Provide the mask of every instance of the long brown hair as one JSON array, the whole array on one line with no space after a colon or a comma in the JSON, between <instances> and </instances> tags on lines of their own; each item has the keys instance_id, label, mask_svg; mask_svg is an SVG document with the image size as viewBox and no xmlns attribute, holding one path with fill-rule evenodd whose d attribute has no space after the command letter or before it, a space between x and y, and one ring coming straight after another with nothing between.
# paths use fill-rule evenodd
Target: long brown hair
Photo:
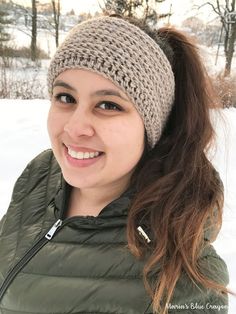
<instances>
[{"instance_id":1,"label":"long brown hair","mask_svg":"<svg viewBox=\"0 0 236 314\"><path fill-rule=\"evenodd\" d=\"M187 36L173 28L162 28L154 30L134 19L124 18L142 29L160 45L170 62L175 76L176 87L173 108L161 137L155 147L150 151L147 146L132 178L131 182L135 185L137 192L129 211L127 230L128 244L129 249L136 257L141 258L148 252L148 258L144 268L144 285L152 297L154 312L166 313L166 306L171 299L175 286L183 270L195 284L196 283L219 292L228 293L223 283L215 282L202 273L199 261L200 254L207 242L204 238L208 228L210 232L208 243L212 242L218 233L222 222L222 212L224 197L223 189L220 178L206 155L214 138L214 132L209 115L209 109L216 98L214 97L210 82L200 58L196 47ZM141 222L151 236L151 241L148 245L137 233L137 228ZM153 287L147 278L156 268L160 264L158 276Z\"/></svg>"}]
</instances>

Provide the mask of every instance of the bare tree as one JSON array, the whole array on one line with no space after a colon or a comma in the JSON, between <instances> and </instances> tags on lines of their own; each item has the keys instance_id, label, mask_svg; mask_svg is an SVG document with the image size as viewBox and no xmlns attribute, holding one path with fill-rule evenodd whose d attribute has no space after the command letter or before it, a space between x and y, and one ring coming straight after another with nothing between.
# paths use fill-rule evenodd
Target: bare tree
<instances>
[{"instance_id":1,"label":"bare tree","mask_svg":"<svg viewBox=\"0 0 236 314\"><path fill-rule=\"evenodd\" d=\"M54 25L53 24L55 31L55 39L56 47L58 47L59 43L59 32L60 16L60 0L51 0L52 5L53 9L53 13Z\"/></svg>"},{"instance_id":2,"label":"bare tree","mask_svg":"<svg viewBox=\"0 0 236 314\"><path fill-rule=\"evenodd\" d=\"M9 13L2 10L0 12L0 48L3 42L8 42L10 39L10 34L6 32L5 26L6 27L9 23L10 25L11 21L8 17Z\"/></svg>"},{"instance_id":3,"label":"bare tree","mask_svg":"<svg viewBox=\"0 0 236 314\"><path fill-rule=\"evenodd\" d=\"M36 57L37 45L37 8L36 4L37 0L32 0L32 19L31 36L31 60L34 61L35 61L37 56Z\"/></svg>"},{"instance_id":4,"label":"bare tree","mask_svg":"<svg viewBox=\"0 0 236 314\"><path fill-rule=\"evenodd\" d=\"M133 16L134 14L135 9L141 6L142 5L142 1L140 0L103 0L104 7L100 5L101 10L102 8L103 13L113 13L128 16Z\"/></svg>"},{"instance_id":5,"label":"bare tree","mask_svg":"<svg viewBox=\"0 0 236 314\"><path fill-rule=\"evenodd\" d=\"M171 13L166 13L158 14L156 10L155 9L156 4L164 2L166 0L156 0L152 1L150 0L141 1L143 2L144 9L143 20L144 23L151 24L155 25L159 19L170 17Z\"/></svg>"},{"instance_id":6,"label":"bare tree","mask_svg":"<svg viewBox=\"0 0 236 314\"><path fill-rule=\"evenodd\" d=\"M27 7L11 1L9 3L11 6L12 10L17 14L18 18L17 18L15 18L15 28L30 37L31 41L30 47L31 55L31 60L34 61L37 59L37 19L38 21L37 14L37 8L38 0L31 0L31 7ZM25 27L21 27L21 26L17 24L18 19L21 16L23 16L25 21Z\"/></svg>"},{"instance_id":7,"label":"bare tree","mask_svg":"<svg viewBox=\"0 0 236 314\"><path fill-rule=\"evenodd\" d=\"M137 10L142 11L142 15L141 19L143 20L143 23L151 24L155 25L156 24L158 19L169 16L170 14L171 13L162 14L158 14L156 9L155 8L157 3L160 3L166 1L164 0L103 0L104 6L100 6L101 10L102 8L103 13L107 14L112 13L130 17L135 16L137 16Z\"/></svg>"},{"instance_id":8,"label":"bare tree","mask_svg":"<svg viewBox=\"0 0 236 314\"><path fill-rule=\"evenodd\" d=\"M223 5L219 0L214 0L216 1L207 2L203 5L208 5L212 7L213 11L219 16L221 24L222 24L222 32L224 29L224 47L225 59L226 57L224 76L228 76L230 75L233 56L234 54L234 50L236 39L236 15L235 6L236 0L225 0Z\"/></svg>"}]
</instances>

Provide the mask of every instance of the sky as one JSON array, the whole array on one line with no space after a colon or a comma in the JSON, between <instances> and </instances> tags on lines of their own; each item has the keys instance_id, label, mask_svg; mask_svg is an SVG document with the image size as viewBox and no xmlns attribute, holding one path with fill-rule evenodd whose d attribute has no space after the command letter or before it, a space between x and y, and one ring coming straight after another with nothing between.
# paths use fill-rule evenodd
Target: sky
<instances>
[{"instance_id":1,"label":"sky","mask_svg":"<svg viewBox=\"0 0 236 314\"><path fill-rule=\"evenodd\" d=\"M170 19L171 24L179 24L186 18L193 15L198 17L204 20L209 20L213 19L215 15L213 14L210 6L204 6L200 11L196 9L196 4L199 6L204 4L205 0L165 0L162 4L157 4L157 8L160 13L166 13L172 11L173 15ZM62 13L66 13L72 9L77 13L85 12L89 12L92 14L100 10L99 3L103 6L104 0L61 0ZM22 4L26 4L30 5L31 0L16 0L14 1ZM45 0L38 0L41 2L45 2Z\"/></svg>"}]
</instances>

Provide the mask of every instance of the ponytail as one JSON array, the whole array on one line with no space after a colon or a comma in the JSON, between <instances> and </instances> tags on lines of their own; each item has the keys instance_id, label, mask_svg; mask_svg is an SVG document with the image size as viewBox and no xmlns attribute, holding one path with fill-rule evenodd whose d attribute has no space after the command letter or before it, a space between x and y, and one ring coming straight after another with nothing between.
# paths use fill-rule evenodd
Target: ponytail
<instances>
[{"instance_id":1,"label":"ponytail","mask_svg":"<svg viewBox=\"0 0 236 314\"><path fill-rule=\"evenodd\" d=\"M127 230L128 244L130 250L136 257L141 258L147 254L148 258L144 270L144 283L147 290L153 298L153 306L154 312L166 313L166 306L170 301L177 283L183 272L197 285L220 292L227 293L224 282L211 279L214 275L205 274L200 257L205 248L214 240L219 231L222 221L222 212L224 197L221 181L216 171L206 155L208 149L214 137L214 133L209 116L209 109L215 101L210 82L196 48L185 35L171 28L162 28L156 31L133 21L160 45L170 62L175 76L175 99L172 110L160 140L150 152L146 151L135 171L131 183L135 185L137 192L129 211ZM148 245L137 233L137 227L141 224L151 237L151 241ZM150 283L155 278L155 282Z\"/></svg>"},{"instance_id":2,"label":"ponytail","mask_svg":"<svg viewBox=\"0 0 236 314\"><path fill-rule=\"evenodd\" d=\"M204 147L209 144L214 133L209 116L209 109L216 101L216 96L214 95L210 80L198 54L197 47L183 34L172 28L161 28L156 32L164 44L163 49L166 44L171 46L173 53L172 62L172 67L175 77L175 82L176 86L175 93L175 102L171 118L172 122L171 127L179 128L181 126L182 130L179 134L180 136L184 135L185 140L193 140L200 142ZM203 132L200 135L199 129ZM186 135L182 132L189 132Z\"/></svg>"}]
</instances>

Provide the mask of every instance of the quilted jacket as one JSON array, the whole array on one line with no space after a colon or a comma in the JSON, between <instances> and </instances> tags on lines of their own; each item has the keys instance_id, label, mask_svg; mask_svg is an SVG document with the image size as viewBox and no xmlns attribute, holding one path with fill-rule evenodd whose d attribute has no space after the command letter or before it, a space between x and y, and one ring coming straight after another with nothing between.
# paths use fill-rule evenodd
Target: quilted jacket
<instances>
[{"instance_id":1,"label":"quilted jacket","mask_svg":"<svg viewBox=\"0 0 236 314\"><path fill-rule=\"evenodd\" d=\"M64 218L70 191L70 187L63 180L60 169L51 150L47 150L30 162L15 184L12 198L9 208L0 225L0 314L29 314L102 313L137 314L152 313L152 302L143 285L142 271L145 260L138 260L127 250L126 229L127 213L134 191L130 188L118 198L106 206L97 217L87 216ZM169 313L227 313L227 299L220 297L209 291L202 290L196 286L183 274L176 287L173 299L169 305ZM228 280L227 269L225 264L210 244L205 250L201 258L205 265L215 273L219 282L227 286Z\"/></svg>"}]
</instances>

